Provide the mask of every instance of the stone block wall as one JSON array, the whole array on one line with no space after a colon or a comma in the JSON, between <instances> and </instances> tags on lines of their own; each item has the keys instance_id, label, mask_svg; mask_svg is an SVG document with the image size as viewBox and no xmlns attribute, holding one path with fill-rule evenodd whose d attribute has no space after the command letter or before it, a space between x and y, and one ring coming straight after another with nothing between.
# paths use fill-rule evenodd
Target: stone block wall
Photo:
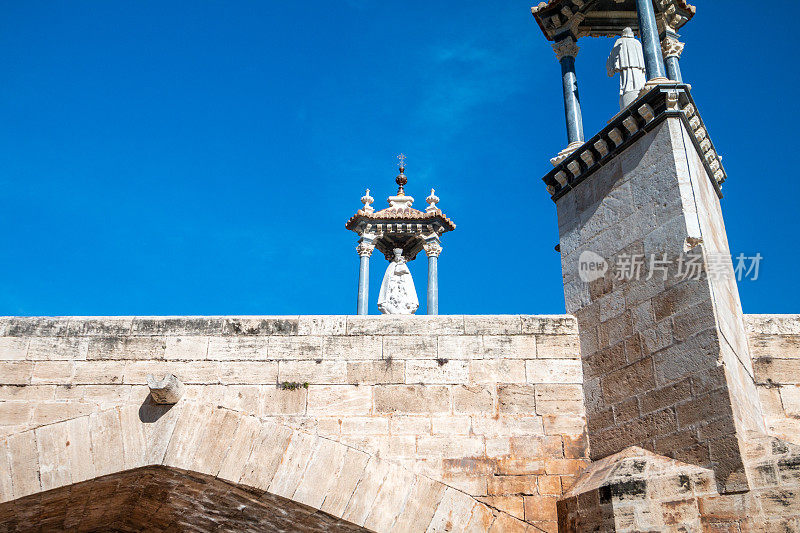
<instances>
[{"instance_id":1,"label":"stone block wall","mask_svg":"<svg viewBox=\"0 0 800 533\"><path fill-rule=\"evenodd\" d=\"M147 374L175 373L185 385L182 402L226 408L267 422L271 421L338 442L470 494L488 506L552 531L556 528L556 504L588 461L586 424L581 386L583 382L575 319L567 316L452 316L395 318L385 317L303 316L299 317L107 318L0 318L0 440L19 441L14 435L47 435L46 427L114 409L140 408L148 400ZM797 443L800 432L800 315L750 315L745 319L757 382L770 435ZM653 396L632 397L637 413L653 404ZM687 445L678 439L661 453L669 455ZM297 384L298 388L284 388L283 382Z\"/></svg>"},{"instance_id":2,"label":"stone block wall","mask_svg":"<svg viewBox=\"0 0 800 533\"><path fill-rule=\"evenodd\" d=\"M567 316L467 316L411 317L297 316L293 317L226 317L0 318L0 438L114 408L139 407L148 400L147 375L175 374L185 386L181 401L219 406L330 439L434 479L476 498L489 506L553 532L556 527L556 501L588 463L582 388L582 375L575 319Z\"/></svg>"},{"instance_id":3,"label":"stone block wall","mask_svg":"<svg viewBox=\"0 0 800 533\"><path fill-rule=\"evenodd\" d=\"M768 433L773 436L800 445L800 315L748 315L746 318L749 341L760 398Z\"/></svg>"}]
</instances>

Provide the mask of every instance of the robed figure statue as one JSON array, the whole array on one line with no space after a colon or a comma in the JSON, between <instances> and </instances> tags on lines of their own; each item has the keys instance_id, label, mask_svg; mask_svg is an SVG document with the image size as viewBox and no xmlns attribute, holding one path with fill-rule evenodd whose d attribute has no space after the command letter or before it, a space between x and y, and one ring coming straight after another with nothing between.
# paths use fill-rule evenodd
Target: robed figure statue
<instances>
[{"instance_id":1,"label":"robed figure statue","mask_svg":"<svg viewBox=\"0 0 800 533\"><path fill-rule=\"evenodd\" d=\"M404 258L402 249L398 248L394 250L394 259L388 266L381 285L378 302L378 307L382 314L413 314L417 311L419 304L412 276Z\"/></svg>"},{"instance_id":2,"label":"robed figure statue","mask_svg":"<svg viewBox=\"0 0 800 533\"><path fill-rule=\"evenodd\" d=\"M607 61L607 72L610 77L616 73L620 73L620 109L624 108L638 97L639 93L646 83L645 65L641 43L635 37L631 28L627 27L623 31L622 36L616 41Z\"/></svg>"}]
</instances>

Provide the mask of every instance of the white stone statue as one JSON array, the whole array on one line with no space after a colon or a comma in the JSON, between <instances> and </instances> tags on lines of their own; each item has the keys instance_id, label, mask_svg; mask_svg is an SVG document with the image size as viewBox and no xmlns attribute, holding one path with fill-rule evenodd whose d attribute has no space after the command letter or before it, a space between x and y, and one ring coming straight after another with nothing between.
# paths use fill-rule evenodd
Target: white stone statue
<instances>
[{"instance_id":1,"label":"white stone statue","mask_svg":"<svg viewBox=\"0 0 800 533\"><path fill-rule=\"evenodd\" d=\"M382 314L414 314L419 307L419 303L411 273L402 254L403 249L395 248L394 253L394 259L388 266L381 285L378 302L378 307Z\"/></svg>"},{"instance_id":2,"label":"white stone statue","mask_svg":"<svg viewBox=\"0 0 800 533\"><path fill-rule=\"evenodd\" d=\"M627 27L623 30L622 36L616 41L607 61L607 72L610 77L616 73L620 73L620 109L624 108L638 97L639 93L646 83L646 74L642 46L640 42L635 38L631 28Z\"/></svg>"}]
</instances>

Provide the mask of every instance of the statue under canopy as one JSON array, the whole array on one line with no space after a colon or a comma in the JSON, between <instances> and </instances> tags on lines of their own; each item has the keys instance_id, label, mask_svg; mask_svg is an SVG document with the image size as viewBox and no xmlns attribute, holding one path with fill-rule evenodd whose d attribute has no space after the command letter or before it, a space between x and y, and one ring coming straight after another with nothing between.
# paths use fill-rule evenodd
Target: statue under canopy
<instances>
[{"instance_id":1,"label":"statue under canopy","mask_svg":"<svg viewBox=\"0 0 800 533\"><path fill-rule=\"evenodd\" d=\"M378 307L382 314L414 314L419 307L419 303L412 276L404 258L402 249L396 247L394 251L394 259L388 266L381 285L378 302Z\"/></svg>"},{"instance_id":2,"label":"statue under canopy","mask_svg":"<svg viewBox=\"0 0 800 533\"><path fill-rule=\"evenodd\" d=\"M639 93L646 83L645 65L642 47L641 43L635 38L631 28L627 27L623 31L622 36L616 41L607 61L607 72L610 77L620 72L620 109L624 108L638 97Z\"/></svg>"}]
</instances>

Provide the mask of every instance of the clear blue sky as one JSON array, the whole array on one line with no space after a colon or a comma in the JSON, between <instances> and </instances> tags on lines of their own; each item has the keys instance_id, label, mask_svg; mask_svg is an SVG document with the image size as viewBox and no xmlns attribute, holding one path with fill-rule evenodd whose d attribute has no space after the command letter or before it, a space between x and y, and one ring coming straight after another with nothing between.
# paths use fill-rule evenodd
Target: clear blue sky
<instances>
[{"instance_id":1,"label":"clear blue sky","mask_svg":"<svg viewBox=\"0 0 800 533\"><path fill-rule=\"evenodd\" d=\"M342 314L355 312L358 261L355 235L343 229L367 186L381 207L395 190L396 153L407 153L408 191L420 207L432 186L458 229L444 237L440 268L440 313L558 313L564 311L555 209L539 178L550 169L548 159L566 145L558 62L529 12L531 2L350 0L346 1L86 1L76 2L2 2L0 21L0 227L0 315L192 314ZM760 279L739 284L745 312L800 312L796 242L799 183L796 170L797 117L796 2L774 2L769 9L752 9L752 0L699 1L697 16L684 28L682 70L728 171L723 208L732 251L764 255ZM617 109L617 82L603 72L611 39L582 39L577 66L587 137L601 128ZM372 262L371 312L386 263L376 254ZM422 256L411 264L424 312L425 260Z\"/></svg>"}]
</instances>

